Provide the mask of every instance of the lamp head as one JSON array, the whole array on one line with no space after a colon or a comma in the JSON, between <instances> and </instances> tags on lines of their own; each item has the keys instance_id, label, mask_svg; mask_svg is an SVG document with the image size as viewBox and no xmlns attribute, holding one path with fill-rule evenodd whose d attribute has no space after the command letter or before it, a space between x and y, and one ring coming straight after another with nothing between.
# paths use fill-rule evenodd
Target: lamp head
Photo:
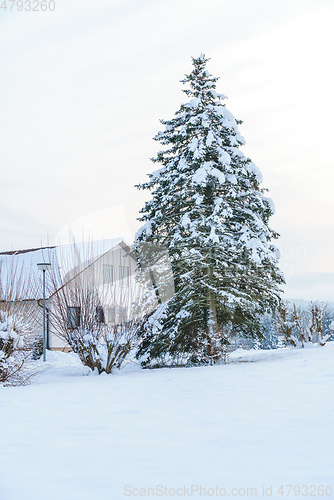
<instances>
[{"instance_id":1,"label":"lamp head","mask_svg":"<svg viewBox=\"0 0 334 500\"><path fill-rule=\"evenodd\" d=\"M51 264L46 262L42 263L37 263L38 270L42 271L46 271L50 269L51 268Z\"/></svg>"}]
</instances>

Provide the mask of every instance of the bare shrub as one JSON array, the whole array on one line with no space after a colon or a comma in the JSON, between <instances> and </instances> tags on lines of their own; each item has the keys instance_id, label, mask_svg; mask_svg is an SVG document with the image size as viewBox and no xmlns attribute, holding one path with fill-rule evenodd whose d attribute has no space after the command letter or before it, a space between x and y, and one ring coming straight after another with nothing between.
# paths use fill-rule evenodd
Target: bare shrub
<instances>
[{"instance_id":1,"label":"bare shrub","mask_svg":"<svg viewBox=\"0 0 334 500\"><path fill-rule=\"evenodd\" d=\"M135 299L138 298L138 284L134 281L134 286L130 286L129 263L130 256L118 247L110 247L99 248L99 242L91 242L84 244L80 244L80 248L74 243L66 248L58 248L58 257L60 265L53 267L48 274L48 285L50 290L57 290L50 296L49 313L53 329L57 336L66 343L79 357L83 364L100 373L105 372L110 374L113 368L119 368L138 340L138 330L140 322L137 318ZM120 271L125 269L124 278L120 279Z\"/></svg>"},{"instance_id":2,"label":"bare shrub","mask_svg":"<svg viewBox=\"0 0 334 500\"><path fill-rule=\"evenodd\" d=\"M323 325L324 315L326 308L326 304L321 302L317 301L315 302L310 302L309 306L309 310L310 322L309 329L310 335L316 338L318 345L324 346L328 340L333 336L334 325L332 323L329 327L332 332L328 334L324 334L324 330Z\"/></svg>"},{"instance_id":3,"label":"bare shrub","mask_svg":"<svg viewBox=\"0 0 334 500\"><path fill-rule=\"evenodd\" d=\"M278 332L284 339L286 343L298 348L302 348L311 343L317 343L321 346L324 346L328 340L332 337L334 329L330 325L331 333L325 335L323 321L326 308L326 304L318 301L314 302L311 301L307 310L302 310L295 305L291 306L286 302L282 303L276 318L276 325Z\"/></svg>"}]
</instances>

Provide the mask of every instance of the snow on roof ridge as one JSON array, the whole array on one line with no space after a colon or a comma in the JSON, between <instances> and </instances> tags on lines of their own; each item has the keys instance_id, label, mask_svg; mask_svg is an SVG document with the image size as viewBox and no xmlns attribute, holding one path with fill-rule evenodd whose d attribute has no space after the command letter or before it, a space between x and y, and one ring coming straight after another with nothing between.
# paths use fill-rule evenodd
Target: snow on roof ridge
<instances>
[{"instance_id":1,"label":"snow on roof ridge","mask_svg":"<svg viewBox=\"0 0 334 500\"><path fill-rule=\"evenodd\" d=\"M41 250L50 249L56 248L56 246L44 246L46 247L41 247L28 249L16 250L0 252L0 255L18 255L27 253Z\"/></svg>"},{"instance_id":2,"label":"snow on roof ridge","mask_svg":"<svg viewBox=\"0 0 334 500\"><path fill-rule=\"evenodd\" d=\"M82 245L98 243L103 242L112 242L114 247L119 244L122 243L130 249L130 245L123 237L118 237L116 238L107 239L102 239L89 241L77 242L66 244L47 246L40 247L34 248L24 249L5 251L0 252L0 255L19 255L31 252L50 249L59 248L74 245Z\"/></svg>"}]
</instances>

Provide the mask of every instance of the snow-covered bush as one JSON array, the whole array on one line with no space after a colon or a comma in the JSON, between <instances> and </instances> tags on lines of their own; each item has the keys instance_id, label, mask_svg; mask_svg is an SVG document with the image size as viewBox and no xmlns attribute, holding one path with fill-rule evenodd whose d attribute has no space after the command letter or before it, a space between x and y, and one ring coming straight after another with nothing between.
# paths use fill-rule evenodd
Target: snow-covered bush
<instances>
[{"instance_id":1,"label":"snow-covered bush","mask_svg":"<svg viewBox=\"0 0 334 500\"><path fill-rule=\"evenodd\" d=\"M4 256L0 261L0 384L9 385L19 385L27 382L34 372L31 364L28 368L28 363L31 359L32 347L40 327L38 320L39 316L36 312L36 306L33 300L27 300L27 297L34 297L37 289L37 285L33 277L25 274L23 264L12 258L7 261Z\"/></svg>"},{"instance_id":2,"label":"snow-covered bush","mask_svg":"<svg viewBox=\"0 0 334 500\"><path fill-rule=\"evenodd\" d=\"M27 374L24 376L22 372L23 367L30 353L25 341L24 332L18 330L14 323L13 318L2 311L0 314L0 384L9 385L18 385L23 383L27 378Z\"/></svg>"},{"instance_id":3,"label":"snow-covered bush","mask_svg":"<svg viewBox=\"0 0 334 500\"><path fill-rule=\"evenodd\" d=\"M108 374L115 368L119 369L129 353L136 343L138 338L138 323L132 322L116 325L104 326L104 328L98 328L89 330L84 328L79 328L72 331L67 335L67 340L72 349L79 357L82 363L87 366L92 370L97 370L100 375L103 371Z\"/></svg>"},{"instance_id":4,"label":"snow-covered bush","mask_svg":"<svg viewBox=\"0 0 334 500\"><path fill-rule=\"evenodd\" d=\"M41 358L43 354L43 350L44 344L42 335L36 335L30 345L32 353L31 354L33 360L37 360Z\"/></svg>"}]
</instances>

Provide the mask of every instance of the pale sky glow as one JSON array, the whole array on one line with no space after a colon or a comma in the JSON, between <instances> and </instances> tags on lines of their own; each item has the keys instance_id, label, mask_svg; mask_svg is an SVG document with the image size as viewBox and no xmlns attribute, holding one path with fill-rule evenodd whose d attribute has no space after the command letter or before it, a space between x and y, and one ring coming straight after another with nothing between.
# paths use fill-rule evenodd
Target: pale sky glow
<instances>
[{"instance_id":1,"label":"pale sky glow","mask_svg":"<svg viewBox=\"0 0 334 500\"><path fill-rule=\"evenodd\" d=\"M334 273L333 193L334 183L332 144L334 106L333 89L334 3L330 0L250 0L164 1L104 0L94 3L83 0L56 0L55 12L0 12L1 77L0 82L0 166L1 170L0 199L0 251L54 243L56 236L66 226L79 219L92 221L92 213L98 213L101 227L101 211L107 214L107 226L114 206L123 206L127 223L126 231L133 233L140 226L135 220L148 195L135 189L134 184L146 181L145 175L156 168L149 160L161 147L151 138L161 129L159 118L170 119L186 97L181 91L183 74L191 72L191 57L203 53L211 59L207 69L219 78L218 91L228 96L226 106L236 117L245 121L240 130L247 142L243 150L263 172L264 184L276 204L276 213L270 224L281 234L282 266L288 279L287 295L295 297L334 300L334 274L321 289L313 280L325 275L313 273Z\"/></svg>"}]
</instances>

